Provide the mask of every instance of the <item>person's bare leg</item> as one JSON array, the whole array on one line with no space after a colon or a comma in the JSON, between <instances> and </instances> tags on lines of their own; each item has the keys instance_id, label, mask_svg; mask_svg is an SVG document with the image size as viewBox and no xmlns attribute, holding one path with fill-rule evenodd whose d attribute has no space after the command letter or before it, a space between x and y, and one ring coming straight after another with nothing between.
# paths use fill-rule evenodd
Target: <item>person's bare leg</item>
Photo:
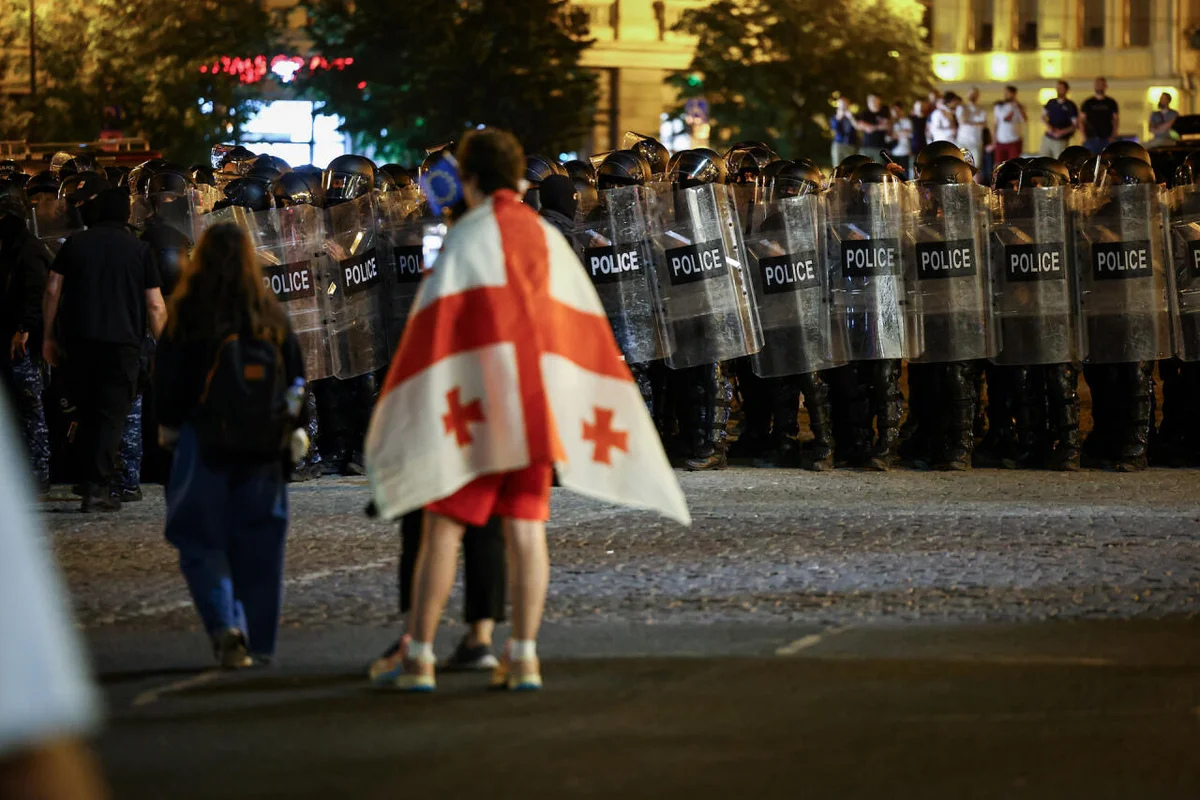
<instances>
[{"instance_id":1,"label":"person's bare leg","mask_svg":"<svg viewBox=\"0 0 1200 800\"><path fill-rule=\"evenodd\" d=\"M412 604L407 628L414 644L431 645L454 582L459 546L465 529L463 525L447 517L427 512L424 517L421 545L414 570ZM434 663L426 661L419 665L422 671L431 674Z\"/></svg>"},{"instance_id":2,"label":"person's bare leg","mask_svg":"<svg viewBox=\"0 0 1200 800\"><path fill-rule=\"evenodd\" d=\"M527 641L536 639L542 618L549 580L549 561L544 522L512 519L505 519L505 531L507 543L512 609L512 639Z\"/></svg>"}]
</instances>

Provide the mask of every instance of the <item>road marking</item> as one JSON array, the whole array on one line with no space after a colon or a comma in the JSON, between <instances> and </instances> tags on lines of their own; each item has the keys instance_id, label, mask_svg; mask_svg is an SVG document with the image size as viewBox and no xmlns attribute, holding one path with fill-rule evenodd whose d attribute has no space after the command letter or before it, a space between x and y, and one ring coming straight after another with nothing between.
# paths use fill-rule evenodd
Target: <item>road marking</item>
<instances>
[{"instance_id":1,"label":"road marking","mask_svg":"<svg viewBox=\"0 0 1200 800\"><path fill-rule=\"evenodd\" d=\"M142 707L154 703L164 695L183 691L213 682L222 675L222 670L214 669L180 680L141 693L134 698L132 707Z\"/></svg>"},{"instance_id":2,"label":"road marking","mask_svg":"<svg viewBox=\"0 0 1200 800\"><path fill-rule=\"evenodd\" d=\"M836 636L848 630L850 626L831 627L819 634L809 634L778 648L775 653L778 656L785 657L795 655L818 644L826 638Z\"/></svg>"},{"instance_id":3,"label":"road marking","mask_svg":"<svg viewBox=\"0 0 1200 800\"><path fill-rule=\"evenodd\" d=\"M398 561L398 557L390 557L365 564L321 570L286 579L283 586L288 587L303 586L338 574L350 574L378 569L394 564ZM183 600L149 607L115 617L111 622L93 626L98 627L104 624L112 624L142 617L157 616L192 607L191 600Z\"/></svg>"}]
</instances>

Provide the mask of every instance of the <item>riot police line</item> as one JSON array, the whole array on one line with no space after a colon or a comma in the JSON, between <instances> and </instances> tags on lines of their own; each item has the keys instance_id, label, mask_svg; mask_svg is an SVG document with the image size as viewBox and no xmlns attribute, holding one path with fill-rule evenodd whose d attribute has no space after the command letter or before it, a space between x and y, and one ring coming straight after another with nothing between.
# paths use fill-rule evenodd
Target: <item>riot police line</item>
<instances>
[{"instance_id":1,"label":"riot police line","mask_svg":"<svg viewBox=\"0 0 1200 800\"><path fill-rule=\"evenodd\" d=\"M781 160L765 143L740 143L723 155L707 149L670 154L650 137L630 135L622 150L567 164L530 155L527 200L537 206L539 182L554 174L574 180L580 202L572 241L600 296L626 358L672 456L689 469L722 469L731 457L760 465L886 469L898 463L949 470L981 466L1077 468L1082 464L1135 470L1146 464L1151 437L1167 428L1175 461L1195 460L1200 438L1185 410L1200 389L1193 365L1199 358L1200 202L1190 180L1168 193L1158 186L1145 155L1120 142L1098 159L1068 150L1061 159L1020 159L997 167L994 191L978 186L968 154L948 142L933 143L920 154L913 181L904 181L891 166L854 155L826 177L811 160ZM286 308L304 347L309 375L328 388L313 393L324 413L312 416L343 427L335 441L337 471L359 472L361 439L378 384L447 223L431 211L415 179L441 157L435 149L418 171L343 155L322 171L236 148L220 148L211 167L148 162L122 177L134 198L134 219L169 270L207 225L230 220L250 232L266 281ZM34 198L31 225L51 248L81 225L69 203L44 191ZM1094 427L1085 444L1080 437L1078 377L1081 368L1092 392ZM1172 357L1159 371L1170 390L1163 427L1154 428L1154 363ZM800 402L807 409L811 439L797 430ZM741 409L741 433L730 443L734 403ZM902 362L907 362L907 400L902 392Z\"/></svg>"}]
</instances>

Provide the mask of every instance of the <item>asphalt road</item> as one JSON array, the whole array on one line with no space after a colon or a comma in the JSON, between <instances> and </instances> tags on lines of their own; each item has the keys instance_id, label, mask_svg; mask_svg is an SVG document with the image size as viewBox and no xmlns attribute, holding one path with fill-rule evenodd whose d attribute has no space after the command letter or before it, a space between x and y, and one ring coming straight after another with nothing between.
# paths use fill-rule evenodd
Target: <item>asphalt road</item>
<instances>
[{"instance_id":1,"label":"asphalt road","mask_svg":"<svg viewBox=\"0 0 1200 800\"><path fill-rule=\"evenodd\" d=\"M585 797L619 793L634 797L1200 797L1200 623L1192 619L1200 589L1200 472L1155 470L1133 475L982 471L964 474L755 471L680 476L697 522L691 530L556 492L551 530L552 588L542 646L548 690L534 697L485 693L483 675L444 676L435 697L384 695L366 687L362 668L395 634L396 530L361 517L367 491L360 480L326 480L294 487L283 638L276 668L233 675L215 672L161 529L161 494L112 516L81 516L65 501L45 505L47 519L109 702L110 725L97 744L118 797L397 797L428 791L458 797ZM438 648L447 651L460 629L448 624Z\"/></svg>"}]
</instances>

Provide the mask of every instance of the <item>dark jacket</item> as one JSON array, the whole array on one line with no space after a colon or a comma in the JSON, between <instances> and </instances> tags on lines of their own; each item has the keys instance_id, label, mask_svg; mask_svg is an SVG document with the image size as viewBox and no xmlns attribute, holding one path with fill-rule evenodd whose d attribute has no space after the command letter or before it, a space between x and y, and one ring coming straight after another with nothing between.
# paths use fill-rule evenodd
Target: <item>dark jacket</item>
<instances>
[{"instance_id":1,"label":"dark jacket","mask_svg":"<svg viewBox=\"0 0 1200 800\"><path fill-rule=\"evenodd\" d=\"M29 352L40 358L43 328L42 302L52 257L48 249L22 225L11 239L0 240L0 332L4 345L4 354L8 352L8 343L17 331L27 331L30 337L26 347Z\"/></svg>"},{"instance_id":2,"label":"dark jacket","mask_svg":"<svg viewBox=\"0 0 1200 800\"><path fill-rule=\"evenodd\" d=\"M543 208L540 213L543 219L562 233L569 241L573 237L575 230L575 224L573 220L558 212L547 208Z\"/></svg>"},{"instance_id":3,"label":"dark jacket","mask_svg":"<svg viewBox=\"0 0 1200 800\"><path fill-rule=\"evenodd\" d=\"M142 240L149 245L157 267L162 285L161 290L164 298L169 297L177 285L181 274L183 262L192 246L186 235L175 228L152 218L148 223L142 235Z\"/></svg>"},{"instance_id":4,"label":"dark jacket","mask_svg":"<svg viewBox=\"0 0 1200 800\"><path fill-rule=\"evenodd\" d=\"M199 403L207 377L214 363L221 341L217 339L208 340L184 339L172 334L168 328L159 340L156 353L153 386L159 425L169 428L178 429L188 422ZM298 378L305 379L304 359L297 337L289 328L282 350L288 386ZM303 404L298 427L307 424L307 404Z\"/></svg>"}]
</instances>

